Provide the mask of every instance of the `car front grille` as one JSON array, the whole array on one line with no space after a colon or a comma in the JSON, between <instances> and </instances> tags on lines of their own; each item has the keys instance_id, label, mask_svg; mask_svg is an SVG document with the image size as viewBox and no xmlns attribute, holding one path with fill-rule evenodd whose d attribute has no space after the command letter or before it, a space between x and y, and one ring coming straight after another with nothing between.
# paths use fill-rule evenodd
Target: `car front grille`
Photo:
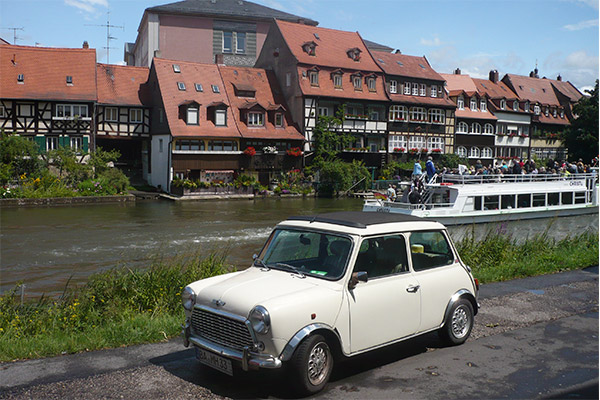
<instances>
[{"instance_id":1,"label":"car front grille","mask_svg":"<svg viewBox=\"0 0 600 400\"><path fill-rule=\"evenodd\" d=\"M226 316L214 313L206 310L195 308L192 314L191 324L194 334L221 345L241 351L246 347L253 347L253 341L247 326L244 322L233 319Z\"/></svg>"}]
</instances>

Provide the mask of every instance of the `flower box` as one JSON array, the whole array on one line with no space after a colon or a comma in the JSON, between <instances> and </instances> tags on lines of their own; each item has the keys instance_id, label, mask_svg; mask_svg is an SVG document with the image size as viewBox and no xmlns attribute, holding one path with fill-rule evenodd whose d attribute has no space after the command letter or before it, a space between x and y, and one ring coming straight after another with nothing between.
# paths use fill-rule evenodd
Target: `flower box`
<instances>
[{"instance_id":1,"label":"flower box","mask_svg":"<svg viewBox=\"0 0 600 400\"><path fill-rule=\"evenodd\" d=\"M256 153L256 151L254 147L247 147L243 152L244 155L250 156L254 156Z\"/></svg>"}]
</instances>

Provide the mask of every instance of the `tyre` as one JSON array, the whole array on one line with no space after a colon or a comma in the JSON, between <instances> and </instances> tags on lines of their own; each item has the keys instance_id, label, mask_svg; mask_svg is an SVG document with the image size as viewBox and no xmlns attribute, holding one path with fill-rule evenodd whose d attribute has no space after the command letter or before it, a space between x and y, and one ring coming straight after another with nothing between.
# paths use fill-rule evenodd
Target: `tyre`
<instances>
[{"instance_id":1,"label":"tyre","mask_svg":"<svg viewBox=\"0 0 600 400\"><path fill-rule=\"evenodd\" d=\"M449 345L459 345L465 342L469 337L473 327L474 321L474 316L473 307L469 300L463 298L458 300L451 308L443 327L439 331L440 336L445 343Z\"/></svg>"},{"instance_id":2,"label":"tyre","mask_svg":"<svg viewBox=\"0 0 600 400\"><path fill-rule=\"evenodd\" d=\"M304 339L296 350L291 360L291 366L292 380L295 384L295 388L303 395L308 395L316 393L322 390L329 380L333 367L333 357L329 346L323 336L316 334Z\"/></svg>"}]
</instances>

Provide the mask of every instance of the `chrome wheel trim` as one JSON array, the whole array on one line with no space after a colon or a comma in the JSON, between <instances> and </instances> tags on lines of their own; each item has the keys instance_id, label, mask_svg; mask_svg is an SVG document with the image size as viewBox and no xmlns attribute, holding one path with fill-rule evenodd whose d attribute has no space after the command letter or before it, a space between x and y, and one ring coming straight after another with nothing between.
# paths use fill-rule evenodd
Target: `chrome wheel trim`
<instances>
[{"instance_id":1,"label":"chrome wheel trim","mask_svg":"<svg viewBox=\"0 0 600 400\"><path fill-rule=\"evenodd\" d=\"M308 357L307 371L308 373L308 379L311 384L315 386L322 384L327 376L331 361L331 354L328 345L324 342L318 342L311 350Z\"/></svg>"},{"instance_id":2,"label":"chrome wheel trim","mask_svg":"<svg viewBox=\"0 0 600 400\"><path fill-rule=\"evenodd\" d=\"M466 305L460 304L454 311L452 315L451 329L453 336L459 339L463 338L468 332L470 327L470 319L468 310Z\"/></svg>"}]
</instances>

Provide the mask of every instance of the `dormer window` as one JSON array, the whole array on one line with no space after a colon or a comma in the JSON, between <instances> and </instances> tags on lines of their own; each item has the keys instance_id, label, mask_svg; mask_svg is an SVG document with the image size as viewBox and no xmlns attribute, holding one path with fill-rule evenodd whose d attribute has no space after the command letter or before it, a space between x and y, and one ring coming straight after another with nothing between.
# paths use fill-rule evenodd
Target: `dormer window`
<instances>
[{"instance_id":1,"label":"dormer window","mask_svg":"<svg viewBox=\"0 0 600 400\"><path fill-rule=\"evenodd\" d=\"M343 85L342 73L338 73L333 75L333 79L334 87L337 88L341 89Z\"/></svg>"},{"instance_id":2,"label":"dormer window","mask_svg":"<svg viewBox=\"0 0 600 400\"><path fill-rule=\"evenodd\" d=\"M185 83L183 82L177 82L178 89L181 91L185 91L186 89Z\"/></svg>"},{"instance_id":3,"label":"dormer window","mask_svg":"<svg viewBox=\"0 0 600 400\"><path fill-rule=\"evenodd\" d=\"M369 77L367 80L368 90L371 92L375 92L376 90L376 78L374 77Z\"/></svg>"},{"instance_id":4,"label":"dormer window","mask_svg":"<svg viewBox=\"0 0 600 400\"><path fill-rule=\"evenodd\" d=\"M311 42L307 42L302 45L303 51L307 53L308 55L312 56L316 56L316 48L317 44L313 41L309 41Z\"/></svg>"},{"instance_id":5,"label":"dormer window","mask_svg":"<svg viewBox=\"0 0 600 400\"><path fill-rule=\"evenodd\" d=\"M404 86L404 94L406 95L410 95L411 93L411 84L410 82L406 82Z\"/></svg>"},{"instance_id":6,"label":"dormer window","mask_svg":"<svg viewBox=\"0 0 600 400\"><path fill-rule=\"evenodd\" d=\"M235 82L237 83L233 83L235 94L238 97L242 97L253 98L255 97L256 89L250 84L243 83L239 83Z\"/></svg>"},{"instance_id":7,"label":"dormer window","mask_svg":"<svg viewBox=\"0 0 600 400\"><path fill-rule=\"evenodd\" d=\"M484 99L480 99L480 111L485 112L487 111L487 103L485 97Z\"/></svg>"},{"instance_id":8,"label":"dormer window","mask_svg":"<svg viewBox=\"0 0 600 400\"><path fill-rule=\"evenodd\" d=\"M309 71L309 77L311 86L319 86L319 78L318 71L316 70L313 70Z\"/></svg>"},{"instance_id":9,"label":"dormer window","mask_svg":"<svg viewBox=\"0 0 600 400\"><path fill-rule=\"evenodd\" d=\"M72 85L73 83L73 77L71 76L66 76L66 84L68 85Z\"/></svg>"},{"instance_id":10,"label":"dormer window","mask_svg":"<svg viewBox=\"0 0 600 400\"><path fill-rule=\"evenodd\" d=\"M187 125L198 125L199 123L199 109L197 105L189 105L187 109L187 116L186 121Z\"/></svg>"},{"instance_id":11,"label":"dormer window","mask_svg":"<svg viewBox=\"0 0 600 400\"><path fill-rule=\"evenodd\" d=\"M464 108L464 98L461 96L460 95L457 99L457 107L459 110L463 110Z\"/></svg>"},{"instance_id":12,"label":"dormer window","mask_svg":"<svg viewBox=\"0 0 600 400\"><path fill-rule=\"evenodd\" d=\"M180 73L181 71L180 66L177 64L172 64L173 72L176 73Z\"/></svg>"},{"instance_id":13,"label":"dormer window","mask_svg":"<svg viewBox=\"0 0 600 400\"><path fill-rule=\"evenodd\" d=\"M426 86L425 84L421 84L420 87L420 96L426 96Z\"/></svg>"},{"instance_id":14,"label":"dormer window","mask_svg":"<svg viewBox=\"0 0 600 400\"><path fill-rule=\"evenodd\" d=\"M20 83L24 83L24 75L22 74L18 74L17 78L17 82Z\"/></svg>"},{"instance_id":15,"label":"dormer window","mask_svg":"<svg viewBox=\"0 0 600 400\"><path fill-rule=\"evenodd\" d=\"M264 126L264 113L262 112L248 112L247 117L247 124L248 126L257 127Z\"/></svg>"},{"instance_id":16,"label":"dormer window","mask_svg":"<svg viewBox=\"0 0 600 400\"><path fill-rule=\"evenodd\" d=\"M391 79L389 87L390 93L394 93L393 94L397 93L397 81Z\"/></svg>"},{"instance_id":17,"label":"dormer window","mask_svg":"<svg viewBox=\"0 0 600 400\"><path fill-rule=\"evenodd\" d=\"M284 125L283 113L276 113L275 115L274 122L276 123L274 123L276 127L283 127Z\"/></svg>"},{"instance_id":18,"label":"dormer window","mask_svg":"<svg viewBox=\"0 0 600 400\"><path fill-rule=\"evenodd\" d=\"M474 97L473 96L470 100L470 107L471 111L477 111L477 99Z\"/></svg>"},{"instance_id":19,"label":"dormer window","mask_svg":"<svg viewBox=\"0 0 600 400\"><path fill-rule=\"evenodd\" d=\"M218 85L211 85L211 86L213 93L220 93L220 89L219 89Z\"/></svg>"},{"instance_id":20,"label":"dormer window","mask_svg":"<svg viewBox=\"0 0 600 400\"><path fill-rule=\"evenodd\" d=\"M506 101L505 99L501 99L500 102L500 109L503 110L506 108Z\"/></svg>"},{"instance_id":21,"label":"dormer window","mask_svg":"<svg viewBox=\"0 0 600 400\"><path fill-rule=\"evenodd\" d=\"M198 92L203 92L203 88L202 84L198 83L193 84L195 85L195 90Z\"/></svg>"},{"instance_id":22,"label":"dormer window","mask_svg":"<svg viewBox=\"0 0 600 400\"><path fill-rule=\"evenodd\" d=\"M556 118L557 116L557 111L554 107L553 112L553 117Z\"/></svg>"},{"instance_id":23,"label":"dormer window","mask_svg":"<svg viewBox=\"0 0 600 400\"><path fill-rule=\"evenodd\" d=\"M413 83L412 86L412 95L417 96L419 95L419 84L415 83Z\"/></svg>"},{"instance_id":24,"label":"dormer window","mask_svg":"<svg viewBox=\"0 0 600 400\"><path fill-rule=\"evenodd\" d=\"M524 105L524 111L528 113L529 111L530 113L530 104L527 100Z\"/></svg>"},{"instance_id":25,"label":"dormer window","mask_svg":"<svg viewBox=\"0 0 600 400\"><path fill-rule=\"evenodd\" d=\"M227 116L227 111L223 109L219 109L215 110L215 125L218 126L225 126L227 125L226 120L227 122L226 114Z\"/></svg>"},{"instance_id":26,"label":"dormer window","mask_svg":"<svg viewBox=\"0 0 600 400\"><path fill-rule=\"evenodd\" d=\"M362 90L362 77L359 75L354 75L352 78L353 85L355 90Z\"/></svg>"},{"instance_id":27,"label":"dormer window","mask_svg":"<svg viewBox=\"0 0 600 400\"><path fill-rule=\"evenodd\" d=\"M534 108L534 113L535 115L539 115L541 111L541 109L539 105L535 105Z\"/></svg>"},{"instance_id":28,"label":"dormer window","mask_svg":"<svg viewBox=\"0 0 600 400\"><path fill-rule=\"evenodd\" d=\"M549 108L547 105L545 108L545 116L549 116Z\"/></svg>"},{"instance_id":29,"label":"dormer window","mask_svg":"<svg viewBox=\"0 0 600 400\"><path fill-rule=\"evenodd\" d=\"M518 105L518 101L514 101L513 104L513 111L518 111L519 107Z\"/></svg>"},{"instance_id":30,"label":"dormer window","mask_svg":"<svg viewBox=\"0 0 600 400\"><path fill-rule=\"evenodd\" d=\"M437 86L431 86L430 93L431 93L431 97L433 98L437 97Z\"/></svg>"},{"instance_id":31,"label":"dormer window","mask_svg":"<svg viewBox=\"0 0 600 400\"><path fill-rule=\"evenodd\" d=\"M360 60L361 54L361 50L357 48L351 48L353 49L349 49L347 52L348 57L357 62Z\"/></svg>"},{"instance_id":32,"label":"dormer window","mask_svg":"<svg viewBox=\"0 0 600 400\"><path fill-rule=\"evenodd\" d=\"M560 117L563 118L564 118L564 114L565 116L564 111L562 108L560 112Z\"/></svg>"}]
</instances>

